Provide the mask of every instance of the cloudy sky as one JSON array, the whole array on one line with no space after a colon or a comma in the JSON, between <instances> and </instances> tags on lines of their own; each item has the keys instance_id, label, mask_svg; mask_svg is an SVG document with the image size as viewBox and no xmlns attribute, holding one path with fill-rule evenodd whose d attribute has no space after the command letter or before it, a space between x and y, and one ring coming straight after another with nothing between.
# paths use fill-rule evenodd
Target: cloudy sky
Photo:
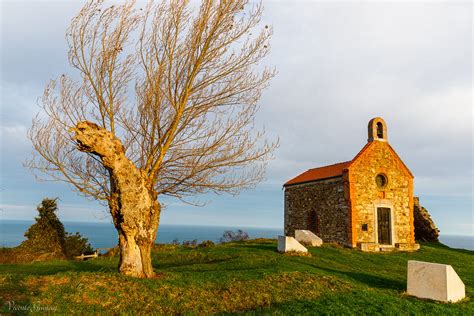
<instances>
[{"instance_id":1,"label":"cloudy sky","mask_svg":"<svg viewBox=\"0 0 474 316\"><path fill-rule=\"evenodd\" d=\"M272 52L266 63L277 68L279 73L262 97L258 123L265 126L270 138L280 137L280 146L268 168L267 180L256 188L235 197L223 195L207 195L200 198L210 202L204 207L192 207L167 199L161 223L182 224L283 227L283 183L306 169L351 159L367 142L367 123L372 117L381 116L387 121L389 141L415 175L415 192L444 234L474 234L473 213L473 182L472 35L472 4L468 2L433 3L427 2L367 2L289 1L265 1L264 22L274 26ZM74 194L63 184L39 182L21 165L33 150L25 135L33 117L39 110L36 101L47 81L63 73L73 73L67 62L67 50L64 34L70 20L80 9L82 2L66 1L2 1L1 5L1 72L0 127L1 138L0 219L33 219L37 205L43 197L60 197L60 219L67 221L110 221L105 208Z\"/></svg>"}]
</instances>

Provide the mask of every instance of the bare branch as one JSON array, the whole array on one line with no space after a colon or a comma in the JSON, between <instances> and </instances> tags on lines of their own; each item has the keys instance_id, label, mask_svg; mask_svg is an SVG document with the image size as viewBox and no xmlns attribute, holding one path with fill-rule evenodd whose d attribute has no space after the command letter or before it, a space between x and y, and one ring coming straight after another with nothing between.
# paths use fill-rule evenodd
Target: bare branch
<instances>
[{"instance_id":1,"label":"bare branch","mask_svg":"<svg viewBox=\"0 0 474 316\"><path fill-rule=\"evenodd\" d=\"M80 122L92 122L111 133L121 141L129 160L146 175L146 181L153 192L183 199L196 194L208 192L228 192L236 195L241 189L252 187L263 179L266 164L277 144L266 142L264 131L255 130L254 120L261 94L275 74L275 69L261 68L260 63L268 53L272 28L259 24L263 9L261 4L249 6L247 0L229 1L204 1L196 11L188 1L150 2L145 8L135 9L135 1L129 1L124 4L106 7L103 1L89 1L72 21L66 36L69 47L69 63L80 72L81 80L77 82L64 75L48 84L41 100L42 114L34 119L29 134L36 154L25 165L47 175L47 179L67 182L82 195L109 202L112 197L111 173L96 154L77 151L77 145L69 131Z\"/></svg>"}]
</instances>

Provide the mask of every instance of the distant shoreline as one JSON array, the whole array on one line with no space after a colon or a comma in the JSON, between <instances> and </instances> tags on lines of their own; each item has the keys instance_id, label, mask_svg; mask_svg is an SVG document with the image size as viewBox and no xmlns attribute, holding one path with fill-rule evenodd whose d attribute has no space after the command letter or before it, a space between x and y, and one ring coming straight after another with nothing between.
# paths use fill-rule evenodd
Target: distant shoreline
<instances>
[{"instance_id":1,"label":"distant shoreline","mask_svg":"<svg viewBox=\"0 0 474 316\"><path fill-rule=\"evenodd\" d=\"M176 239L180 242L197 239L200 242L206 240L210 240L218 242L224 231L241 229L249 233L250 238L277 238L277 236L283 234L283 228L267 227L222 226L215 225L165 224L161 224L159 228L156 242L163 243L169 243ZM78 232L88 239L91 244L94 248L105 248L112 247L116 244L117 234L112 224L107 222L92 222L70 221L63 222L67 231L73 233ZM20 220L0 219L0 247L14 247L20 244L24 239L23 235L26 230L35 220ZM464 249L474 251L474 235L456 235L444 234L439 236L440 242L451 248L458 249Z\"/></svg>"}]
</instances>

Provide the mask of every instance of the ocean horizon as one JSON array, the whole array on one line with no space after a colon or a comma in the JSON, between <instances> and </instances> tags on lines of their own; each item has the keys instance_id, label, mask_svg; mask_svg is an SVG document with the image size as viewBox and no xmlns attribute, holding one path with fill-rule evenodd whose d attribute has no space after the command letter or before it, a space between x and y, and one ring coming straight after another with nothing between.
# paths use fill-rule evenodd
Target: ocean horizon
<instances>
[{"instance_id":1,"label":"ocean horizon","mask_svg":"<svg viewBox=\"0 0 474 316\"><path fill-rule=\"evenodd\" d=\"M158 229L156 243L170 243L177 239L181 243L188 240L192 241L195 239L199 242L210 240L217 243L220 239L225 231L229 230L234 231L240 229L248 233L250 238L275 238L283 233L283 229L268 227L258 227L194 225L161 224ZM79 232L84 237L86 237L93 248L110 248L118 245L118 235L112 223L102 222L81 222L63 221L66 232L73 233ZM25 240L24 233L35 222L32 220L0 220L0 247L15 247Z\"/></svg>"},{"instance_id":2,"label":"ocean horizon","mask_svg":"<svg viewBox=\"0 0 474 316\"><path fill-rule=\"evenodd\" d=\"M210 240L214 242L219 242L224 232L229 230L234 231L240 229L248 233L250 238L269 238L276 239L278 235L283 235L283 228L269 227L218 226L206 225L193 225L161 224L158 229L156 243L170 243L176 240L181 243L188 240L191 241L195 239L199 242ZM118 239L117 232L111 223L103 222L80 222L64 221L65 230L70 233L74 233L78 232L84 237L86 237L93 248L110 248L117 245ZM34 220L4 220L3 218L0 222L0 247L15 247L25 240L24 234L28 228L34 223ZM439 236L440 242L452 248L471 250L474 251L474 236L452 235L445 234Z\"/></svg>"}]
</instances>

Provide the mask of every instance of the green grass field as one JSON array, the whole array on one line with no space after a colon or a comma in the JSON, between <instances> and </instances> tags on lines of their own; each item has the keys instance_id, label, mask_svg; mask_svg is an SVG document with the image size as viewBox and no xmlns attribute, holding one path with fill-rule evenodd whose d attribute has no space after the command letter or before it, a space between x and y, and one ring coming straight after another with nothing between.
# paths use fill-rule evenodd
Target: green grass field
<instances>
[{"instance_id":1,"label":"green grass field","mask_svg":"<svg viewBox=\"0 0 474 316\"><path fill-rule=\"evenodd\" d=\"M311 257L289 256L276 253L276 241L262 240L225 244L207 248L189 248L181 246L158 246L153 257L154 266L158 274L156 279L135 279L122 276L115 272L118 258L103 257L83 262L71 261L55 261L27 264L0 264L0 295L2 306L1 313L27 313L23 309L61 313L138 313L143 314L184 313L198 314L243 312L269 314L419 314L438 315L453 314L474 315L474 252L465 250L455 250L439 244L422 244L421 250L415 253L365 253L355 250L326 245L320 248L310 248ZM414 298L405 295L407 259L451 264L465 283L467 298L458 304L448 304Z\"/></svg>"}]
</instances>

